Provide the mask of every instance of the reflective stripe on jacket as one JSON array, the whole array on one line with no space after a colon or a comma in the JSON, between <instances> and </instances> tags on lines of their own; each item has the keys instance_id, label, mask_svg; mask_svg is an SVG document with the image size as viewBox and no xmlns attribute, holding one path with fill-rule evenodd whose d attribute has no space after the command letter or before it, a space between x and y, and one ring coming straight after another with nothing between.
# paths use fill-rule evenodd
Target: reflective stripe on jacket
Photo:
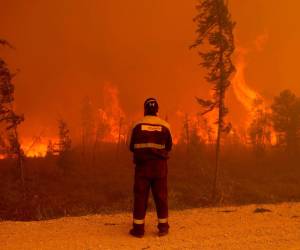
<instances>
[{"instance_id":1,"label":"reflective stripe on jacket","mask_svg":"<svg viewBox=\"0 0 300 250\"><path fill-rule=\"evenodd\" d=\"M167 122L156 116L144 116L141 120L134 125L132 132L130 144L130 149L134 154L134 159L135 163L137 163L149 160L162 159L168 159L168 153L172 147L172 138L169 125Z\"/></svg>"}]
</instances>

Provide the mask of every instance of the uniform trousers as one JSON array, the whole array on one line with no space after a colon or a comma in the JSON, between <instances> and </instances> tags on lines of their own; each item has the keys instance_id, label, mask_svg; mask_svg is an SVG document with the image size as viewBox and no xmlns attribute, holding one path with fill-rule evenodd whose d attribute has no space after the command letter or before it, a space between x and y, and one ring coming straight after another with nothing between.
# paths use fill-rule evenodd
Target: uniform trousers
<instances>
[{"instance_id":1,"label":"uniform trousers","mask_svg":"<svg viewBox=\"0 0 300 250\"><path fill-rule=\"evenodd\" d=\"M168 201L167 178L167 160L152 160L140 164L136 164L134 186L134 207L133 212L134 222L142 222L136 224L141 224L145 217L147 208L149 193L151 189L155 204L156 208L157 215L159 223L167 223L168 213Z\"/></svg>"}]
</instances>

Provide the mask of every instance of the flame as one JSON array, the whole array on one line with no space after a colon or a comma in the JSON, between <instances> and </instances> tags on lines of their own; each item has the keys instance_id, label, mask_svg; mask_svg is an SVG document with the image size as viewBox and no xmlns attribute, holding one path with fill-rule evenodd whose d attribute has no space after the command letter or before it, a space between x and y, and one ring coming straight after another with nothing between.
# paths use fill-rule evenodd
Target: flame
<instances>
[{"instance_id":1,"label":"flame","mask_svg":"<svg viewBox=\"0 0 300 250\"><path fill-rule=\"evenodd\" d=\"M245 57L248 52L247 50L242 48L238 48L237 50L236 64L235 62L236 68L236 72L232 80L232 84L235 95L240 103L241 103L248 112L248 118L245 125L248 128L251 122L258 117L256 116L260 111L266 114L270 114L271 112L270 108L266 106L266 102L264 98L247 84L245 76L245 70L247 65L246 62ZM264 43L266 42L267 36L261 36L256 39L255 45L257 50L261 51ZM272 128L270 128L271 138L270 144L275 145L277 141L276 135Z\"/></svg>"},{"instance_id":2,"label":"flame","mask_svg":"<svg viewBox=\"0 0 300 250\"><path fill-rule=\"evenodd\" d=\"M258 100L262 100L261 105L264 105L264 101L262 96L254 90L249 87L246 82L245 77L245 71L246 67L245 56L247 52L247 50L240 48L238 49L237 50L236 71L236 72L232 80L232 84L234 92L238 100L245 108L248 112L251 112L255 103Z\"/></svg>"},{"instance_id":3,"label":"flame","mask_svg":"<svg viewBox=\"0 0 300 250\"><path fill-rule=\"evenodd\" d=\"M47 144L42 143L38 143L32 147L28 150L25 149L29 147L28 144L24 144L23 143L22 148L25 148L24 152L27 158L28 157L45 157L47 153Z\"/></svg>"},{"instance_id":4,"label":"flame","mask_svg":"<svg viewBox=\"0 0 300 250\"><path fill-rule=\"evenodd\" d=\"M33 138L22 138L21 141L21 148L23 151L25 156L29 158L41 157L45 157L47 154L48 148L48 144L50 140L49 138L41 137L35 137ZM4 153L0 153L0 160L8 158L13 156L8 154L3 152ZM51 138L51 141L56 141L56 139Z\"/></svg>"},{"instance_id":5,"label":"flame","mask_svg":"<svg viewBox=\"0 0 300 250\"><path fill-rule=\"evenodd\" d=\"M173 143L177 144L181 139L187 143L187 134L188 132L190 137L194 132L197 137L201 138L202 141L208 144L213 143L216 137L217 126L216 121L217 114L217 110L213 110L212 112L207 113L204 118L201 114L187 114L179 110L176 113L176 114L182 122L183 126L182 127L182 132L175 135L175 142Z\"/></svg>"},{"instance_id":6,"label":"flame","mask_svg":"<svg viewBox=\"0 0 300 250\"><path fill-rule=\"evenodd\" d=\"M103 90L104 102L104 107L98 109L98 132L96 132L100 138L97 139L103 142L117 143L121 140L125 140L126 134L125 132L127 128L127 126L124 121L125 119L125 114L120 105L119 100L119 92L116 86L109 83L105 83Z\"/></svg>"},{"instance_id":7,"label":"flame","mask_svg":"<svg viewBox=\"0 0 300 250\"><path fill-rule=\"evenodd\" d=\"M245 73L247 65L245 58L249 50L242 48L238 48L236 51L236 63L235 61L236 71L232 79L232 86L237 99L249 113L244 125L246 129L250 127L251 122L258 118L259 112L268 115L272 112L269 107L267 107L265 98L247 84ZM196 134L206 143L213 143L216 137L217 125L216 123L217 111L215 110L205 115L205 120L198 114L185 114L181 111L177 111L177 115L183 122L183 124L188 124L189 130L189 134L194 129L196 129ZM254 42L255 50L261 52L269 36L265 34L258 37ZM233 129L228 136L238 137L240 140L247 137L243 136L244 132ZM273 145L277 143L276 135L273 129L269 125L269 129L271 134L270 143ZM186 140L187 136L182 133L180 135L176 135L176 143L181 139ZM247 143L246 139L243 143Z\"/></svg>"},{"instance_id":8,"label":"flame","mask_svg":"<svg viewBox=\"0 0 300 250\"><path fill-rule=\"evenodd\" d=\"M21 147L23 150L26 157L31 157L29 158L38 157L45 157L47 154L49 141L56 142L57 140L56 138L36 137L31 139L27 138L22 138L21 143Z\"/></svg>"}]
</instances>

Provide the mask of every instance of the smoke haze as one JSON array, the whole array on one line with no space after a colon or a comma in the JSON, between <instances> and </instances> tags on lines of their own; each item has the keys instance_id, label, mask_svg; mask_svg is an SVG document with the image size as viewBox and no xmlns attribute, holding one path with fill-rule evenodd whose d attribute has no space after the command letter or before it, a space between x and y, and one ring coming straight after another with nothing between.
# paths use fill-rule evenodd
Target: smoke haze
<instances>
[{"instance_id":1,"label":"smoke haze","mask_svg":"<svg viewBox=\"0 0 300 250\"><path fill-rule=\"evenodd\" d=\"M131 0L127 1L89 0L85 1L71 0L58 1L54 0L37 1L37 0L2 1L0 12L0 37L11 42L17 50L1 49L1 53L8 62L11 68L20 72L15 79L16 87L16 106L18 111L25 114L26 121L21 127L21 131L24 136L31 137L42 131L49 137L57 134L56 121L61 116L68 121L74 134L79 136L80 116L80 109L83 98L89 95L95 107L104 107L103 87L108 83L117 87L121 106L129 119L135 119L142 114L142 106L144 99L150 96L157 97L161 107L160 114L164 117L168 116L169 120L174 127L181 128L176 112L180 111L186 113L197 112L198 106L194 98L196 96L207 97L209 86L204 79L204 72L198 65L200 61L196 50L188 50L195 37L195 24L191 21L195 14L195 0ZM300 36L298 29L299 17L298 12L300 5L299 1L289 0L282 2L267 0L231 0L230 5L233 18L237 23L235 32L237 47L247 49L245 75L248 85L269 101L282 90L288 88L300 95L300 76L297 69L298 65ZM228 102L231 112L230 118L239 124L242 120L245 109L230 90Z\"/></svg>"}]
</instances>

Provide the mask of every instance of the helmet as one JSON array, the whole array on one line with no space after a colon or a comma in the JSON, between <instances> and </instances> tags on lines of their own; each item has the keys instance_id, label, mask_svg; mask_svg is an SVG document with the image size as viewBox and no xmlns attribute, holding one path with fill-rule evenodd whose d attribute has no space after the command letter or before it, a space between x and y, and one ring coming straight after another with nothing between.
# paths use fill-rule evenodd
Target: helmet
<instances>
[{"instance_id":1,"label":"helmet","mask_svg":"<svg viewBox=\"0 0 300 250\"><path fill-rule=\"evenodd\" d=\"M148 98L144 103L144 113L145 115L149 115L156 116L158 111L158 104L155 98Z\"/></svg>"}]
</instances>

